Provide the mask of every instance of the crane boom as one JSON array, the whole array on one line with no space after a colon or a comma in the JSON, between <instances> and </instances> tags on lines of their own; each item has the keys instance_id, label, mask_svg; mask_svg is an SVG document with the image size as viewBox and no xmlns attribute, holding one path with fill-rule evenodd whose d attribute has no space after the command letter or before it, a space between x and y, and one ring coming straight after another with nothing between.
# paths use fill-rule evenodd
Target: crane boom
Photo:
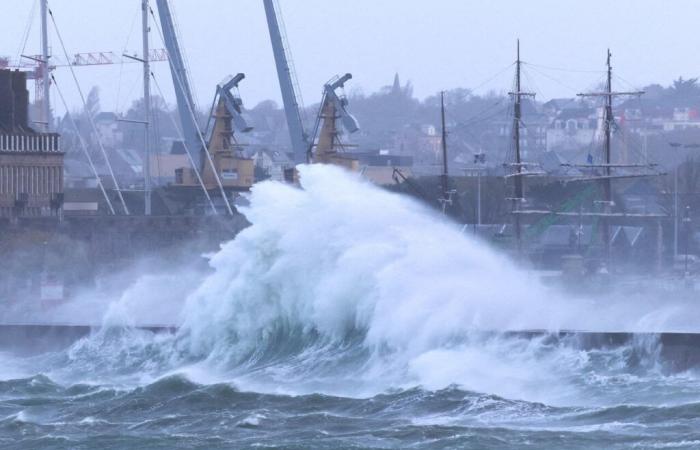
<instances>
[{"instance_id":1,"label":"crane boom","mask_svg":"<svg viewBox=\"0 0 700 450\"><path fill-rule=\"evenodd\" d=\"M192 155L194 160L198 167L202 167L203 159L200 152L194 150L201 148L198 126L192 113L195 109L192 93L186 68L177 35L174 21L168 0L156 0L164 41L168 54L180 120L186 147L193 150Z\"/></svg>"},{"instance_id":2,"label":"crane boom","mask_svg":"<svg viewBox=\"0 0 700 450\"><path fill-rule=\"evenodd\" d=\"M263 0L279 81L287 123L291 140L295 163L300 164L306 162L310 146L308 135L305 131L301 116L299 100L295 91L293 79L293 75L280 24L273 0Z\"/></svg>"},{"instance_id":3,"label":"crane boom","mask_svg":"<svg viewBox=\"0 0 700 450\"><path fill-rule=\"evenodd\" d=\"M232 122L236 129L244 133L249 132L254 128L249 125L242 112L242 99L234 93L234 90L238 88L239 83L245 78L245 74L240 73L236 75L228 77L217 86L217 94L224 102L231 116ZM212 111L212 117L214 114Z\"/></svg>"}]
</instances>

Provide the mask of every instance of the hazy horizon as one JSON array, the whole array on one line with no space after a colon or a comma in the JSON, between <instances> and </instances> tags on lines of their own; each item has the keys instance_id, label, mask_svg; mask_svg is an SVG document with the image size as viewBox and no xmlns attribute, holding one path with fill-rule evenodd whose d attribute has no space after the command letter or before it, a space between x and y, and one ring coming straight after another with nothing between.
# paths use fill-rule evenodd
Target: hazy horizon
<instances>
[{"instance_id":1,"label":"hazy horizon","mask_svg":"<svg viewBox=\"0 0 700 450\"><path fill-rule=\"evenodd\" d=\"M513 0L493 2L438 1L427 6L414 0L335 2L308 0L301 5L280 0L304 101L308 105L319 102L322 83L336 74L350 72L355 76L348 90L371 93L392 82L395 73L413 84L415 96L422 99L446 88L476 88L477 93L509 91L513 72L505 69L515 60L515 41L520 37L523 60L531 64L524 81L541 98L570 97L593 86L603 74L606 48L612 48L615 72L628 86L639 87L653 83L667 85L680 76L693 77L700 68L691 56L696 45L691 35L694 24L693 1L683 0L670 3L624 0L611 4L603 0L590 0L585 6L548 0L537 0L537 7ZM269 98L281 104L279 90L262 3L258 0L232 2L172 0L200 106L208 105L218 82L230 73L245 72L247 77L240 87L247 108ZM95 51L140 52L140 0L113 2L110 8L97 8L86 0L55 0L50 3L69 54ZM141 67L137 64L80 67L75 70L85 93L95 84L101 88L101 110L123 112L141 95ZM0 55L17 58L34 0L5 5L6 16L21 18L6 25L7 35L0 47ZM67 67L56 71L55 76L73 108L79 106L79 98ZM174 103L167 63L154 64L154 71L168 103ZM38 5L24 53L38 54L39 41ZM63 60L62 50L50 24L52 53ZM151 48L164 47L155 27L151 34ZM63 111L54 94L53 109L59 114ZM160 94L154 85L153 95Z\"/></svg>"}]
</instances>

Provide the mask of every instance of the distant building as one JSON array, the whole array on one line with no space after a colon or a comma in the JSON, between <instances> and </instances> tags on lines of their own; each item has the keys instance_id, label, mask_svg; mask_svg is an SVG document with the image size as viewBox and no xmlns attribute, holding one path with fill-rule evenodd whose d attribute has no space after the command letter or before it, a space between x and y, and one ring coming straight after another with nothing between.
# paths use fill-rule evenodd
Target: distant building
<instances>
[{"instance_id":1,"label":"distant building","mask_svg":"<svg viewBox=\"0 0 700 450\"><path fill-rule=\"evenodd\" d=\"M673 115L671 119L663 122L663 131L674 131L685 130L695 128L695 129L700 128L700 114L696 108L685 107L683 108L674 108Z\"/></svg>"},{"instance_id":2,"label":"distant building","mask_svg":"<svg viewBox=\"0 0 700 450\"><path fill-rule=\"evenodd\" d=\"M525 99L522 103L522 118L520 130L520 155L522 160L527 163L531 163L537 160L543 152L547 151L547 132L550 121L540 105ZM489 123L481 137L482 146L489 149L489 159L491 163L514 162L514 139L513 135L514 127L513 120L504 118Z\"/></svg>"},{"instance_id":3,"label":"distant building","mask_svg":"<svg viewBox=\"0 0 700 450\"><path fill-rule=\"evenodd\" d=\"M398 135L394 146L397 151L398 155L408 156L412 156L416 164L423 165L434 165L441 159L441 136L437 133L437 129L432 124L412 124L404 127Z\"/></svg>"},{"instance_id":4,"label":"distant building","mask_svg":"<svg viewBox=\"0 0 700 450\"><path fill-rule=\"evenodd\" d=\"M117 115L112 112L100 112L95 116L94 121L97 131L99 135L98 138L104 147L109 148L116 148L122 145L124 138L123 132L120 129Z\"/></svg>"},{"instance_id":5,"label":"distant building","mask_svg":"<svg viewBox=\"0 0 700 450\"><path fill-rule=\"evenodd\" d=\"M191 167L191 162L186 154L155 154L150 156L150 171L152 182L158 186L165 186L174 183L176 171L180 168Z\"/></svg>"},{"instance_id":6,"label":"distant building","mask_svg":"<svg viewBox=\"0 0 700 450\"><path fill-rule=\"evenodd\" d=\"M553 116L561 111L569 109L581 109L582 103L578 99L574 98L555 98L548 101L542 105L544 112L549 116Z\"/></svg>"},{"instance_id":7,"label":"distant building","mask_svg":"<svg viewBox=\"0 0 700 450\"><path fill-rule=\"evenodd\" d=\"M294 167L295 165L292 159L285 153L279 150L272 150L265 148L259 148L252 155L256 168L269 176L271 180L280 181L285 181L285 171Z\"/></svg>"},{"instance_id":8,"label":"distant building","mask_svg":"<svg viewBox=\"0 0 700 450\"><path fill-rule=\"evenodd\" d=\"M73 189L96 188L98 187L98 181L88 162L75 158L68 157L64 161L64 188L67 190Z\"/></svg>"},{"instance_id":9,"label":"distant building","mask_svg":"<svg viewBox=\"0 0 700 450\"><path fill-rule=\"evenodd\" d=\"M599 123L602 119L602 110L598 111L594 108L590 108L583 106L576 108L569 108L558 111L547 130L547 151L555 151L561 154L569 162L582 162L586 161L587 153L581 151L589 148L595 143L597 134L599 129ZM578 156L583 161L577 161L573 156Z\"/></svg>"},{"instance_id":10,"label":"distant building","mask_svg":"<svg viewBox=\"0 0 700 450\"><path fill-rule=\"evenodd\" d=\"M0 70L0 217L36 216L50 216L58 213L63 203L63 161L64 155L60 148L60 139L57 133L38 133L28 125L28 93L26 85L26 74L20 71Z\"/></svg>"},{"instance_id":11,"label":"distant building","mask_svg":"<svg viewBox=\"0 0 700 450\"><path fill-rule=\"evenodd\" d=\"M359 161L360 166L385 167L411 167L413 164L413 157L409 155L404 155L396 154L389 150L381 149L380 150L360 152L348 152L348 154Z\"/></svg>"},{"instance_id":12,"label":"distant building","mask_svg":"<svg viewBox=\"0 0 700 450\"><path fill-rule=\"evenodd\" d=\"M596 238L596 227L589 225L555 224L549 226L532 242L530 255L534 263L539 267L545 269L557 269L567 266L567 259L574 255L587 255L594 254L601 244ZM611 236L612 256L618 267L622 265L629 267L647 267L654 264L656 252L659 244L658 237L655 227L625 226L613 225L611 229Z\"/></svg>"}]
</instances>

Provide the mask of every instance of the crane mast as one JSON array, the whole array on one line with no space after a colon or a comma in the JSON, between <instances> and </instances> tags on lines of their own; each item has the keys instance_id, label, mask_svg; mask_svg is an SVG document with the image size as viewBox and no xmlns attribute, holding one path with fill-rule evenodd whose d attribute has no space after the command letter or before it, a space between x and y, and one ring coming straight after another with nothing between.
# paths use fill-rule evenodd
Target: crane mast
<instances>
[{"instance_id":1,"label":"crane mast","mask_svg":"<svg viewBox=\"0 0 700 450\"><path fill-rule=\"evenodd\" d=\"M294 163L299 164L306 163L311 144L305 131L301 115L299 100L296 92L289 53L285 42L277 12L275 8L274 0L263 0L274 57L279 80L282 98L294 156Z\"/></svg>"}]
</instances>

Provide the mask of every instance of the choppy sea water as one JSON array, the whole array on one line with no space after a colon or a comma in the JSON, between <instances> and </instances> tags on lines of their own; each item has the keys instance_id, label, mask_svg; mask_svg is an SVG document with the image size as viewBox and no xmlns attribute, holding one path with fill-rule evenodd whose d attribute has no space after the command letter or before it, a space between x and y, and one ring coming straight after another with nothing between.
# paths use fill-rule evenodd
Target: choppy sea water
<instances>
[{"instance_id":1,"label":"choppy sea water","mask_svg":"<svg viewBox=\"0 0 700 450\"><path fill-rule=\"evenodd\" d=\"M584 346L578 339L504 334L502 330L692 331L699 307L665 298L660 301L630 302L624 298L575 298L546 288L486 245L462 234L459 228L402 197L379 190L337 169L316 166L301 168L303 190L270 182L255 186L246 214L252 225L210 258L211 272L199 280L183 304L174 301L180 284L154 279L128 287L107 311L100 329L66 349L24 356L0 353L0 449L254 449L371 449L559 449L700 448L700 374L692 367L680 367L665 358L664 345L654 334L612 345ZM179 319L177 333L155 334L131 326L144 317L155 317L164 312Z\"/></svg>"},{"instance_id":2,"label":"choppy sea water","mask_svg":"<svg viewBox=\"0 0 700 450\"><path fill-rule=\"evenodd\" d=\"M88 354L99 347L108 352L135 333L121 330L88 339L67 351L29 358L2 357L8 372L17 375L0 381L0 448L33 449L220 449L335 449L339 448L376 449L559 449L700 448L700 380L694 371L668 371L652 346L632 344L614 348L581 350L571 343L507 338L476 340L458 349L464 357L483 348L490 358L504 358L502 366L493 368L493 392L470 390L465 386L485 384L479 378L489 376L490 367L476 367L461 374L462 383L434 389L410 383L404 374L393 374L369 361L366 353L345 345L310 344L303 352L283 355L273 351L249 356L239 367L219 374L219 379L206 379L214 370L209 362L195 361L176 370L153 346L176 344L137 333L141 344L113 354L109 361L90 360ZM524 358L537 367L530 373L509 355L513 351L528 352ZM26 376L33 369L42 373Z\"/></svg>"}]
</instances>

